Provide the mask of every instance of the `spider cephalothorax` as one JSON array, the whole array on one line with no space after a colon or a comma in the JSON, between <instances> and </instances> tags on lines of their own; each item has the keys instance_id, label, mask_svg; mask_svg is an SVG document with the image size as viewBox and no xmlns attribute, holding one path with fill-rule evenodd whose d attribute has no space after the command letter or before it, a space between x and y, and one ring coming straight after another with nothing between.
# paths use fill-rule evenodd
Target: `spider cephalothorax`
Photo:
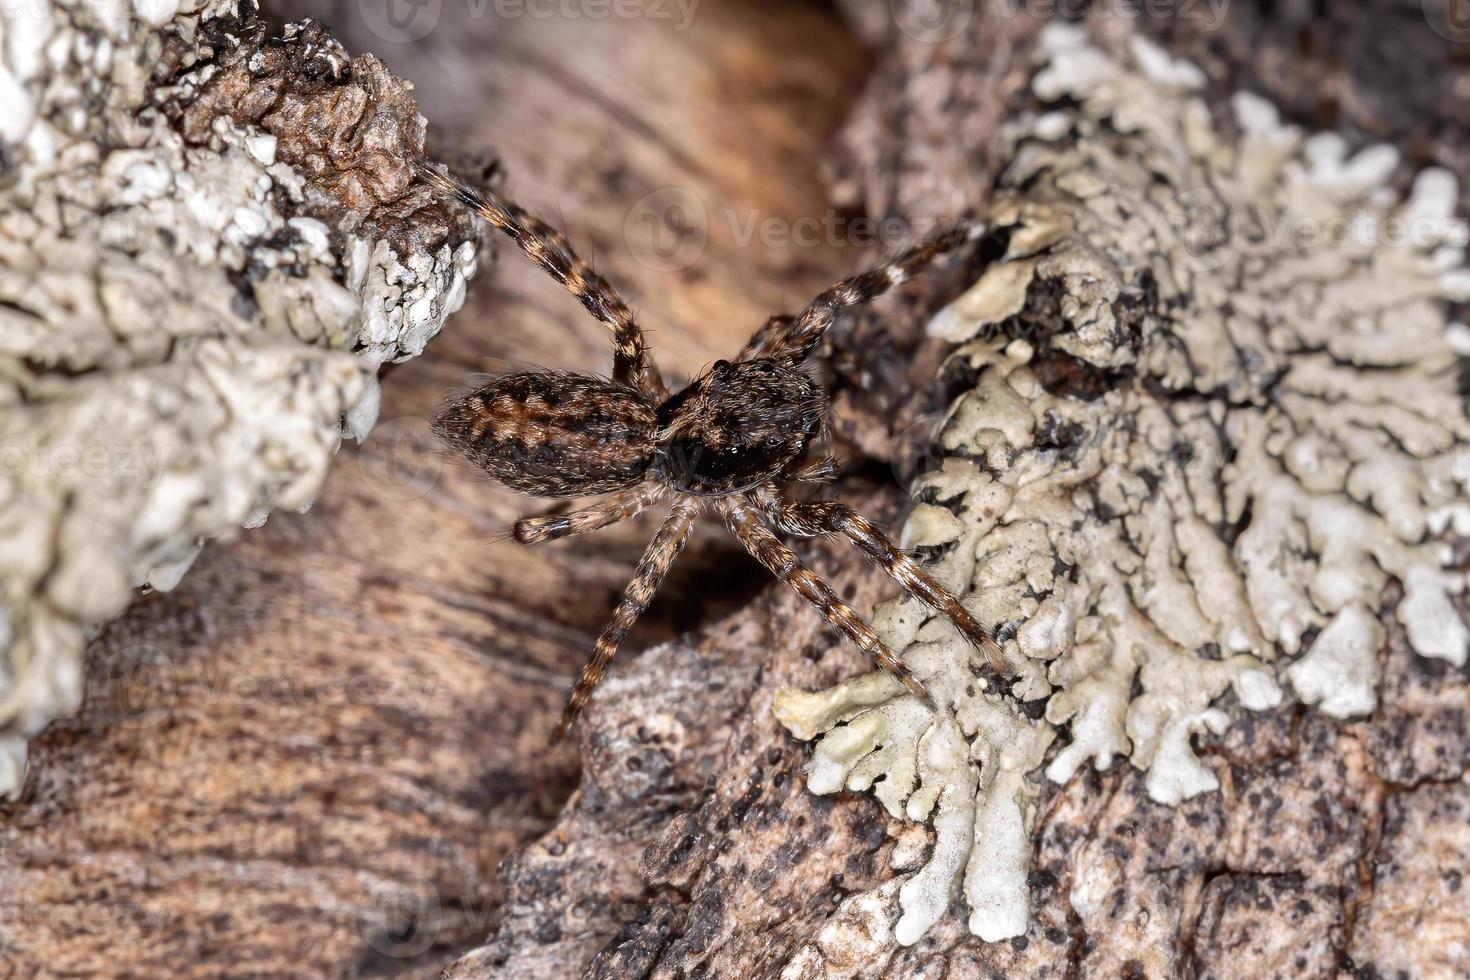
<instances>
[{"instance_id":1,"label":"spider cephalothorax","mask_svg":"<svg viewBox=\"0 0 1470 980\"><path fill-rule=\"evenodd\" d=\"M563 735L596 687L620 643L650 600L684 544L700 508L711 505L754 557L820 610L832 626L921 697L928 698L922 686L854 610L806 566L773 532L802 536L843 535L920 600L945 615L987 655L981 673L995 680L1006 664L991 635L950 592L860 515L836 501L788 500L779 494L784 483L829 481L836 472L832 459L807 460L810 445L823 429L828 408L824 393L801 368L841 309L871 300L978 233L965 225L824 291L800 315L772 317L733 362L719 361L679 392L670 395L628 308L612 287L574 253L562 235L510 202L467 186L422 162L415 170L428 183L455 196L507 236L614 332L614 369L610 380L562 372L529 372L500 377L456 399L436 418L434 428L447 443L514 490L557 499L608 493L600 503L516 522L516 539L529 544L603 528L665 501L670 508L569 699L556 735Z\"/></svg>"},{"instance_id":2,"label":"spider cephalothorax","mask_svg":"<svg viewBox=\"0 0 1470 980\"><path fill-rule=\"evenodd\" d=\"M723 496L788 478L793 467L805 457L810 441L821 431L826 409L824 394L811 379L781 358L763 358L737 363L722 361L664 403L658 408L658 440L655 452L655 473L676 491L703 496Z\"/></svg>"}]
</instances>

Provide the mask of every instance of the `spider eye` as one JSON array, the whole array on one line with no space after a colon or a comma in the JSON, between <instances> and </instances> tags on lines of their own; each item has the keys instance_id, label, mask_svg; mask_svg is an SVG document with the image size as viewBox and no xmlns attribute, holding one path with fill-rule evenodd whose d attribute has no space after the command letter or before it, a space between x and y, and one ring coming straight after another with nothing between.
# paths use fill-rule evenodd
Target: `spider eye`
<instances>
[{"instance_id":1,"label":"spider eye","mask_svg":"<svg viewBox=\"0 0 1470 980\"><path fill-rule=\"evenodd\" d=\"M721 359L716 361L712 367L712 373L721 374L729 370L731 366L729 361Z\"/></svg>"}]
</instances>

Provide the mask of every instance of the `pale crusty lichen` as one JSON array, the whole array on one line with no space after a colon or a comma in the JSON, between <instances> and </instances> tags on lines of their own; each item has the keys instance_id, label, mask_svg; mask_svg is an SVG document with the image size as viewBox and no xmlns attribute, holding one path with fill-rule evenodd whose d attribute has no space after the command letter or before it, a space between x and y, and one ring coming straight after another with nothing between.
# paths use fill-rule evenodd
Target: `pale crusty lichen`
<instances>
[{"instance_id":1,"label":"pale crusty lichen","mask_svg":"<svg viewBox=\"0 0 1470 980\"><path fill-rule=\"evenodd\" d=\"M1138 38L1107 45L1072 27L1046 29L1034 92L1049 107L1014 127L1011 159L988 215L1007 252L970 291L934 318L931 332L961 344L952 360L976 379L935 430L938 464L919 477L903 543L940 552L933 571L963 591L978 617L999 626L1018 678L1013 693L1045 709L1036 722L975 682L971 651L947 624L906 599L878 608L879 630L946 706L937 716L883 676L865 675L823 692L780 691L775 711L797 738L818 739L809 773L813 792L871 789L893 816L933 823L936 841L928 863L902 883L894 941L911 944L941 915L961 877L973 934L993 941L1025 932L1033 769L1064 782L1090 759L1101 769L1123 756L1145 773L1149 795L1168 804L1218 788L1217 776L1190 748L1193 735L1225 730L1235 705L1258 710L1281 702L1285 682L1301 700L1339 718L1372 711L1385 631L1377 616L1390 578L1405 589L1396 613L1417 653L1463 666L1470 637L1450 598L1463 587L1441 533L1470 529L1463 447L1470 438L1456 381L1464 328L1446 324L1447 301L1470 297L1454 181L1441 171L1421 173L1406 201L1388 186L1398 155L1382 146L1348 157L1343 140L1283 125L1269 103L1241 94L1228 125L1216 122L1197 93L1204 77ZM1085 905L1087 882L1076 883L1073 906Z\"/></svg>"},{"instance_id":2,"label":"pale crusty lichen","mask_svg":"<svg viewBox=\"0 0 1470 980\"><path fill-rule=\"evenodd\" d=\"M277 158L277 136L221 115L203 135L181 133L176 113L218 70L202 40L251 23L250 1L34 0L0 6L0 397L0 796L18 791L25 771L25 739L58 715L75 710L82 692L80 654L90 631L122 610L138 587L171 588L205 542L262 522L270 509L308 506L340 441L342 424L361 437L377 417L376 370L383 362L416 354L462 300L475 255L473 236L397 248L350 222L334 222L331 207L298 170ZM338 46L313 41L317 84L349 60ZM366 123L352 138L370 138Z\"/></svg>"}]
</instances>

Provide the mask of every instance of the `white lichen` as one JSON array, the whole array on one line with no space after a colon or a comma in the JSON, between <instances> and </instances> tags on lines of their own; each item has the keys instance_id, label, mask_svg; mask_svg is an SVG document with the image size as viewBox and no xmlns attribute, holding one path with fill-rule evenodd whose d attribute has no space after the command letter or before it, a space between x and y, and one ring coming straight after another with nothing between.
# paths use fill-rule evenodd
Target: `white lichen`
<instances>
[{"instance_id":1,"label":"white lichen","mask_svg":"<svg viewBox=\"0 0 1470 980\"><path fill-rule=\"evenodd\" d=\"M915 943L962 887L975 935L993 941L1025 932L1034 770L1064 782L1090 760L1102 770L1122 756L1145 773L1149 795L1169 804L1218 788L1216 773L1191 747L1194 736L1225 731L1235 711L1278 705L1286 681L1301 700L1339 718L1373 711L1385 630L1377 617L1391 579L1404 587L1396 613L1417 653L1464 665L1470 636L1451 599L1465 584L1438 535L1470 526L1464 446L1470 439L1456 382L1463 332L1446 323L1447 302L1470 297L1454 180L1441 170L1422 173L1405 201L1389 185L1399 157L1383 146L1350 155L1344 140L1283 125L1270 103L1244 93L1233 102L1234 126L1217 126L1200 95L1204 75L1140 40L1108 47L1074 27L1046 29L1034 92L1048 107L1007 134L1013 151L988 215L1007 252L970 291L933 319L931 332L961 345L950 362L975 378L936 428L937 465L918 478L903 543L940 551L932 567L982 620L998 625L1015 672L1013 697L1045 707L1039 722L976 681L975 654L946 623L907 599L880 606L876 625L944 706L937 715L893 683L870 674L817 693L782 690L774 710L797 738L816 738L808 785L815 792L870 788L893 816L933 824L936 841L928 862L901 885L895 942Z\"/></svg>"},{"instance_id":2,"label":"white lichen","mask_svg":"<svg viewBox=\"0 0 1470 980\"><path fill-rule=\"evenodd\" d=\"M206 81L214 67L191 68L190 48L209 20L234 17L249 0L137 0L110 4L81 0L33 0L0 8L0 467L0 795L17 793L25 770L25 738L79 705L82 647L97 625L121 612L139 587L172 588L206 540L229 537L277 508L308 507L341 440L341 420L360 438L376 418L376 368L416 353L461 302L474 261L474 241L400 255L388 243L307 215L305 178L277 158L275 137L220 117L204 142L186 140L162 106ZM165 89L154 73L169 45L185 59Z\"/></svg>"}]
</instances>

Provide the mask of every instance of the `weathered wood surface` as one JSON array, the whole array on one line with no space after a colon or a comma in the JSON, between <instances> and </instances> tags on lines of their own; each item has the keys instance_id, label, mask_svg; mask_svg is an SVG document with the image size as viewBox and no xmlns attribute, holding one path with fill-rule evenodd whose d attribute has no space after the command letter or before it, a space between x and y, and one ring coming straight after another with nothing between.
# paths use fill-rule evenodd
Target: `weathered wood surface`
<instances>
[{"instance_id":1,"label":"weathered wood surface","mask_svg":"<svg viewBox=\"0 0 1470 980\"><path fill-rule=\"evenodd\" d=\"M504 361L600 371L607 362L606 335L563 295L506 250L429 352L386 380L384 427L361 451L348 449L310 515L278 517L229 548L212 549L176 594L146 598L93 647L94 684L85 711L36 742L26 797L2 811L3 960L13 976L79 973L422 974L455 961L454 977L773 976L830 921L843 897L892 878L887 819L869 798L813 798L802 786L803 747L781 732L765 706L779 684L826 684L861 667L793 597L769 590L724 621L762 585L715 531L689 555L594 706L576 746L544 748L566 684L641 550L646 523L530 552L494 538L526 505L430 450L421 423L446 388ZM1468 892L1445 874L1465 858L1465 678L1407 652L1387 598L1383 618L1391 639L1379 712L1347 726L1288 706L1204 743L1224 789L1175 809L1152 805L1126 766L1048 790L1038 832L1032 934L994 947L968 936L958 913L886 966L851 962L851 976L1369 975L1413 968L1416 937L1452 945ZM500 153L514 195L562 223L641 310L665 369L684 377L731 349L772 310L789 309L857 261L852 249L737 242L749 218L824 215L828 200L817 170L866 73L862 51L831 15L804 7L703 2L688 32L657 21L470 19L453 3L427 38L395 50L355 19L356 4L300 5L416 81L437 135ZM982 12L950 43L923 45L896 33L879 2L850 17L882 54L834 157L836 201L916 221L968 205L994 172L993 129L1026 79L1016 59L1035 25ZM906 421L932 403L933 350L914 341L925 314L964 280L959 272L907 294L844 327L858 355L842 358L839 430L878 461L904 456ZM640 198L670 186L692 189L705 205L709 242L696 266L669 272L639 261ZM1216 35L1149 23L1184 50L1198 44L1214 79L1269 78L1268 46L1243 27ZM1348 31L1312 36L1338 73L1282 87L1307 108L1348 89L1388 98L1373 68L1330 56ZM1118 889L1104 923L1082 923L1068 901L1078 856L1109 856ZM809 551L861 608L890 591L842 551ZM891 519L898 492L856 479L843 495ZM1289 36L1293 9L1248 21L1273 37ZM637 649L702 625L705 630L635 659ZM1464 161L1447 149L1426 152L1470 179ZM1455 85L1448 75L1414 79L1415 92Z\"/></svg>"}]
</instances>

